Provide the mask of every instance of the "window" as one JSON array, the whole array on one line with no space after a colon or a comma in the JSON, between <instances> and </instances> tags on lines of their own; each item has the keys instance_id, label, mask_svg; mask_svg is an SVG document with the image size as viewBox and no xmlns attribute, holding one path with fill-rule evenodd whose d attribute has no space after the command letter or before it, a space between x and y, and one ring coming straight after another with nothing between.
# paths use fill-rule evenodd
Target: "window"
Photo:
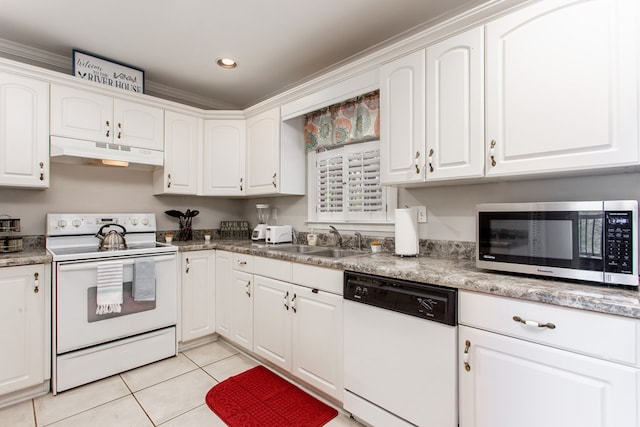
<instances>
[{"instance_id":1,"label":"window","mask_svg":"<svg viewBox=\"0 0 640 427\"><path fill-rule=\"evenodd\" d=\"M384 223L389 222L395 206L396 196L396 189L382 186L380 182L380 156L379 141L372 141L364 143L349 144L325 151L309 153L309 216L311 221L325 222Z\"/></svg>"}]
</instances>

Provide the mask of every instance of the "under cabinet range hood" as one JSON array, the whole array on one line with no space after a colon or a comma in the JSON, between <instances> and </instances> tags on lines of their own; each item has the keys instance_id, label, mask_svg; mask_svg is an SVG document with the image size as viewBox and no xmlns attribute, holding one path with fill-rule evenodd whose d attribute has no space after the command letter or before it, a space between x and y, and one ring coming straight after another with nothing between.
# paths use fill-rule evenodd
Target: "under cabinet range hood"
<instances>
[{"instance_id":1,"label":"under cabinet range hood","mask_svg":"<svg viewBox=\"0 0 640 427\"><path fill-rule=\"evenodd\" d=\"M50 136L50 154L52 162L112 166L130 166L133 168L153 169L163 166L164 153L160 151L115 144L74 139L70 138Z\"/></svg>"}]
</instances>

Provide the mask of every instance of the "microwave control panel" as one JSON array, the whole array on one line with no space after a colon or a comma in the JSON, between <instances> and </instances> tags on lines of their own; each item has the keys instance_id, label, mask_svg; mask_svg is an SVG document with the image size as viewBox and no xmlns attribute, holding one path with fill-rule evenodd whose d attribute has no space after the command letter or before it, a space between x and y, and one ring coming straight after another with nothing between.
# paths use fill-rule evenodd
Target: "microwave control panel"
<instances>
[{"instance_id":1,"label":"microwave control panel","mask_svg":"<svg viewBox=\"0 0 640 427\"><path fill-rule=\"evenodd\" d=\"M633 240L632 211L605 211L605 241L606 255L605 272L614 273L633 274Z\"/></svg>"}]
</instances>

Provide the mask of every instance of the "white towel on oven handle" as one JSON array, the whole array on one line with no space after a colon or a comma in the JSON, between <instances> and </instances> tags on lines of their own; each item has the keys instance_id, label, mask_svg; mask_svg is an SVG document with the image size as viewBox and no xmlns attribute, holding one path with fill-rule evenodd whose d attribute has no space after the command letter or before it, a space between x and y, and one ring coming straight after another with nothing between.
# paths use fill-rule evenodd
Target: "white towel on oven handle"
<instances>
[{"instance_id":1,"label":"white towel on oven handle","mask_svg":"<svg viewBox=\"0 0 640 427\"><path fill-rule=\"evenodd\" d=\"M143 257L135 259L134 264L134 276L132 286L132 292L134 301L155 301L156 297L156 285L155 260L151 257Z\"/></svg>"},{"instance_id":2,"label":"white towel on oven handle","mask_svg":"<svg viewBox=\"0 0 640 427\"><path fill-rule=\"evenodd\" d=\"M97 302L96 314L99 315L121 312L121 305L123 302L123 265L121 261L110 261L108 262L101 262L97 264L97 285L96 304Z\"/></svg>"}]
</instances>

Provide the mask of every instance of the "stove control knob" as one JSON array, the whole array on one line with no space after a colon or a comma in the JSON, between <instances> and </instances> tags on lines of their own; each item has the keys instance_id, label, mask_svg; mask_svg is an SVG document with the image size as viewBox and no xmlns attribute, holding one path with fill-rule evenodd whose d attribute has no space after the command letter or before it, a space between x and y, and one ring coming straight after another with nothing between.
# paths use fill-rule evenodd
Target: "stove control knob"
<instances>
[{"instance_id":1,"label":"stove control knob","mask_svg":"<svg viewBox=\"0 0 640 427\"><path fill-rule=\"evenodd\" d=\"M148 218L144 218L142 219L142 223L144 226L148 226L149 224L149 220Z\"/></svg>"},{"instance_id":2,"label":"stove control knob","mask_svg":"<svg viewBox=\"0 0 640 427\"><path fill-rule=\"evenodd\" d=\"M65 228L67 225L67 221L63 219L59 220L58 219L57 226L61 228Z\"/></svg>"},{"instance_id":3,"label":"stove control knob","mask_svg":"<svg viewBox=\"0 0 640 427\"><path fill-rule=\"evenodd\" d=\"M134 226L136 226L138 223L138 219L136 218L132 218L131 220L131 224Z\"/></svg>"},{"instance_id":4,"label":"stove control knob","mask_svg":"<svg viewBox=\"0 0 640 427\"><path fill-rule=\"evenodd\" d=\"M72 222L73 227L77 228L81 226L81 220L77 219L74 219Z\"/></svg>"}]
</instances>

